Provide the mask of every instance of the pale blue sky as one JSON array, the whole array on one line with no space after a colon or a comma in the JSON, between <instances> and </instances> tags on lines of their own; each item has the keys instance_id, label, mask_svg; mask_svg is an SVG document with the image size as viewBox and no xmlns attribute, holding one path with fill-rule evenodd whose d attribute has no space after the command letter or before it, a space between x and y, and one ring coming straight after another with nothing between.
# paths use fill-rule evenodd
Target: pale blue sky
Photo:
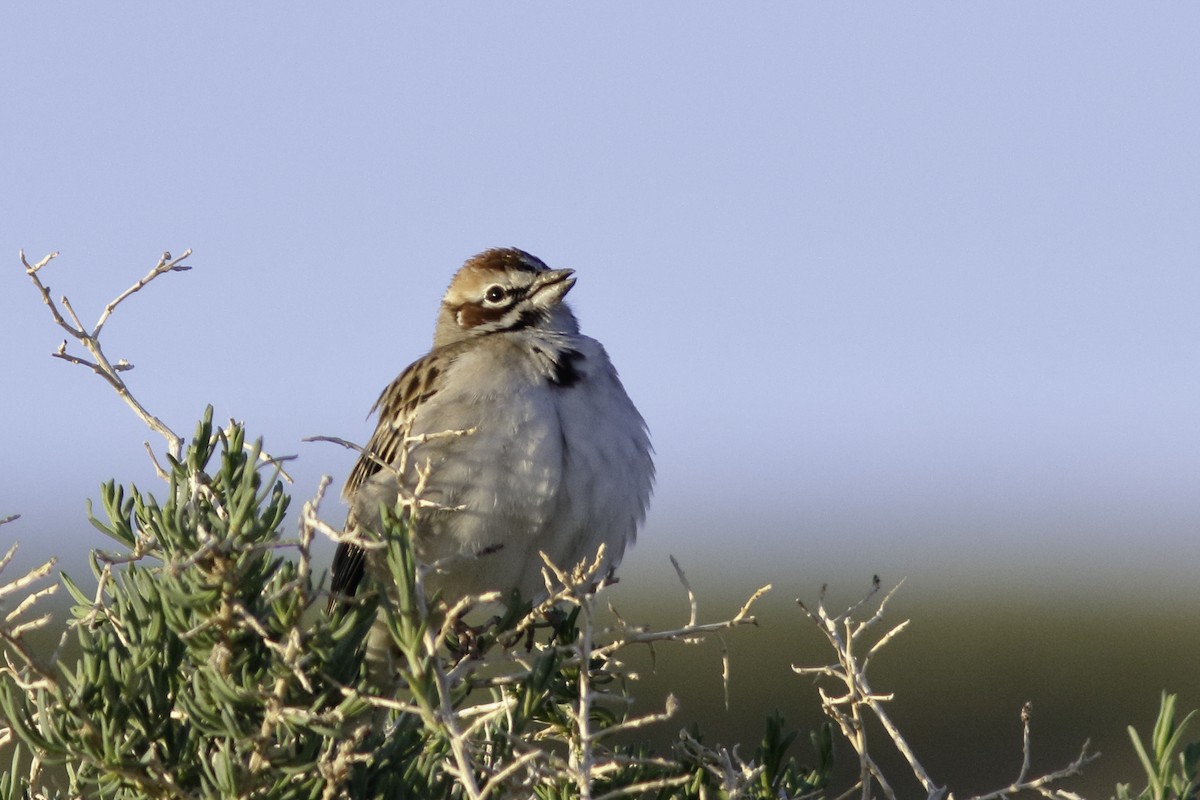
<instances>
[{"instance_id":1,"label":"pale blue sky","mask_svg":"<svg viewBox=\"0 0 1200 800\"><path fill-rule=\"evenodd\" d=\"M380 4L316 7L277 3L194 7L143 5L9 6L0 11L3 127L0 131L0 345L6 376L0 399L0 514L24 514L1 534L39 555L103 543L83 519L83 502L105 478L155 485L140 443L150 435L99 379L47 357L61 338L19 267L17 253L63 252L44 277L89 319L168 250L195 249L193 272L169 276L124 307L105 330L110 354L137 364L128 379L144 403L186 433L206 403L247 422L275 453L298 453L299 502L324 472L343 480L351 455L300 439L317 433L366 440L366 412L387 380L428 348L437 300L461 260L492 245L517 245L580 277L571 297L587 332L605 342L655 435L660 481L648 523L628 569L662 576L669 551L704 574L735 567L793 589L841 574L917 575L930 591L985 574L1026 587L1063 573L1086 581L1137 575L1172 581L1195 572L1200 511L1200 6L1017 3L896 5L676 4L480 6L399 10Z\"/></svg>"}]
</instances>

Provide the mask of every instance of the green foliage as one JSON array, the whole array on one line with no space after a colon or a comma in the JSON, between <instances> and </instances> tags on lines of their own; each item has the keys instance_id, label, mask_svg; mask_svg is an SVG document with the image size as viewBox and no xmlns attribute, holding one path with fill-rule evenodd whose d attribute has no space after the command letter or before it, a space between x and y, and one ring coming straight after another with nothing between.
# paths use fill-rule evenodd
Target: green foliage
<instances>
[{"instance_id":1,"label":"green foliage","mask_svg":"<svg viewBox=\"0 0 1200 800\"><path fill-rule=\"evenodd\" d=\"M1197 717L1197 711L1190 712L1177 725L1175 720L1177 695L1162 693L1159 713L1150 740L1151 751L1147 750L1133 726L1127 728L1133 745L1149 781L1146 788L1136 796L1131 794L1129 784L1117 785L1117 800L1146 800L1195 800L1200 794L1200 739L1184 745L1184 737L1188 726Z\"/></svg>"},{"instance_id":2,"label":"green foliage","mask_svg":"<svg viewBox=\"0 0 1200 800\"><path fill-rule=\"evenodd\" d=\"M211 798L432 798L533 796L550 799L617 794L642 797L797 797L817 791L829 780L833 743L828 727L813 737L817 767L799 767L787 753L795 738L775 715L752 762L742 763L733 751L704 746L699 735L684 735L673 753L659 755L618 743L620 735L657 719L631 719L620 650L653 639L653 633L597 630L592 615L593 576L580 574L556 600L534 611L514 600L504 615L470 628L459 610L426 601L403 513L385 516L384 530L363 543L382 551L385 577L330 614L308 558L316 516L301 515L299 539L285 540L281 531L289 504L277 464L263 456L260 441L248 445L241 425L215 430L209 408L181 460L169 459L164 497L109 483L102 488L103 519L92 522L119 545L117 552L92 552L93 590L63 574L61 582L74 600L71 630L80 654L71 664L30 653L18 631L5 627L10 667L0 669L0 717L16 745L11 768L0 780L0 797ZM382 629L398 665L387 688L361 666L368 638Z\"/></svg>"},{"instance_id":3,"label":"green foliage","mask_svg":"<svg viewBox=\"0 0 1200 800\"><path fill-rule=\"evenodd\" d=\"M298 545L282 543L279 530L289 503L275 469L266 480L259 468L260 443L246 447L242 428L214 431L209 408L182 463L171 459L165 500L109 482L101 490L107 522L91 521L123 547L121 553L92 552L91 567L99 589L88 594L66 574L61 580L75 602L73 631L80 654L75 664L37 665L43 680L25 686L11 670L0 675L0 710L22 746L43 763L67 768L66 794L123 798L150 797L319 796L319 766L330 759L336 743L328 735L345 733L356 709L339 689L355 681L357 650L371 622L368 608L334 621L310 613L320 602L306 560L285 557ZM0 787L6 798L27 791L12 771Z\"/></svg>"},{"instance_id":4,"label":"green foliage","mask_svg":"<svg viewBox=\"0 0 1200 800\"><path fill-rule=\"evenodd\" d=\"M800 768L788 754L790 747L799 734L795 731L785 732L785 720L777 710L767 721L764 737L757 751L755 760L763 765L763 770L760 774L760 789L765 797L799 797L813 792L827 785L832 775L833 759L833 725L827 721L818 731L810 732L811 745L817 756L817 768Z\"/></svg>"}]
</instances>

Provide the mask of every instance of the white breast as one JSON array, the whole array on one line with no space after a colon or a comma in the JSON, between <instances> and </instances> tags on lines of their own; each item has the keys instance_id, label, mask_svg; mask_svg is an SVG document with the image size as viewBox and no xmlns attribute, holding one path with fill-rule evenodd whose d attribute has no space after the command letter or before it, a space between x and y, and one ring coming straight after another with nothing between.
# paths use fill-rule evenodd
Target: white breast
<instances>
[{"instance_id":1,"label":"white breast","mask_svg":"<svg viewBox=\"0 0 1200 800\"><path fill-rule=\"evenodd\" d=\"M448 367L436 394L420 408L413 421L413 436L474 428L473 434L456 438L438 438L414 447L405 484L415 482L414 468L429 463L432 468L425 497L455 511L421 512L415 534L418 557L425 563L444 562L444 571L428 579L429 589L443 589L448 597L517 588L528 598L544 593L539 551L545 551L559 566L568 567L595 554L601 542L607 545L609 567L616 565L644 517L653 479L650 444L643 420L625 392L601 344L589 338L525 331L490 338L486 345L467 350ZM566 386L553 383L550 362L536 354L535 348L548 353L568 346L583 357L574 361L580 379ZM395 496L395 476L381 472L370 479L370 491L360 491L355 503L359 515Z\"/></svg>"}]
</instances>

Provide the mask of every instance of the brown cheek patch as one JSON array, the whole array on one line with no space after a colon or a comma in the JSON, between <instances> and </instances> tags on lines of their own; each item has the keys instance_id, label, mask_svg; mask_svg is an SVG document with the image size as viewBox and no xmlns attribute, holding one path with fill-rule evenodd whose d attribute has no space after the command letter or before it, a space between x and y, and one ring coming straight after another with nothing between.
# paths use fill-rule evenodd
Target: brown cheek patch
<instances>
[{"instance_id":1,"label":"brown cheek patch","mask_svg":"<svg viewBox=\"0 0 1200 800\"><path fill-rule=\"evenodd\" d=\"M465 304L459 308L456 317L460 326L466 330L470 330L482 324L498 321L509 311L508 307L492 308L485 308L477 304Z\"/></svg>"}]
</instances>

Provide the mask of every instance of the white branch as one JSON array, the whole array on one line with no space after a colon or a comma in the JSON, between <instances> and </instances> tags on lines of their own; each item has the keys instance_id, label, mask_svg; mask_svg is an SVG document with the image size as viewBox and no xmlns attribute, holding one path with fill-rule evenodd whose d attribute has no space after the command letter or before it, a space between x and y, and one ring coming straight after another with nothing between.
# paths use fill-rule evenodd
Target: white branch
<instances>
[{"instance_id":1,"label":"white branch","mask_svg":"<svg viewBox=\"0 0 1200 800\"><path fill-rule=\"evenodd\" d=\"M183 440L160 419L148 411L131 392L120 374L133 368L124 358L113 364L104 352L99 337L104 326L120 303L149 284L155 278L170 271L183 271L191 268L181 263L192 253L189 248L181 257L173 258L165 252L155 267L144 277L108 304L90 332L86 329L65 295L61 297L60 304L70 318L65 318L51 297L49 287L42 282L40 275L42 269L59 254L52 253L31 266L22 250L20 256L26 272L41 295L56 324L79 342L91 356L90 360L67 353L65 340L53 355L65 361L88 368L104 379L145 424L167 441L168 451L177 459L181 457Z\"/></svg>"}]
</instances>

